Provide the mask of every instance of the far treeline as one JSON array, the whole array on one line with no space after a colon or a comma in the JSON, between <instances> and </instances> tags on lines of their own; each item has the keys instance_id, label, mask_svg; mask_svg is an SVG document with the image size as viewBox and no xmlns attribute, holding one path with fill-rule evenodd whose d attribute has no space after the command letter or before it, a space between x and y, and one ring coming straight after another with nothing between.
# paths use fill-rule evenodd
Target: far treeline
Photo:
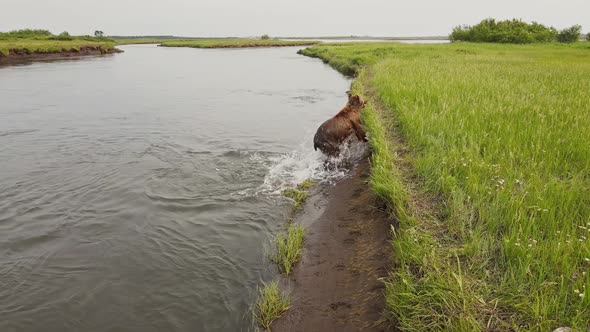
<instances>
[{"instance_id":1,"label":"far treeline","mask_svg":"<svg viewBox=\"0 0 590 332\"><path fill-rule=\"evenodd\" d=\"M551 42L572 43L580 40L582 27L578 24L559 31L553 27L548 27L537 22L527 23L517 19L500 21L490 18L484 20L478 24L473 26L457 26L449 36L451 41L481 42L523 44L534 43L544 43ZM590 33L586 38L590 41Z\"/></svg>"},{"instance_id":2,"label":"far treeline","mask_svg":"<svg viewBox=\"0 0 590 332\"><path fill-rule=\"evenodd\" d=\"M102 31L95 31L94 36L87 35L81 36L73 36L65 31L56 36L48 30L38 29L22 29L6 32L0 32L0 41L4 41L31 40L39 40L37 41L49 40L68 41L79 40L97 42L114 42L113 38L104 37Z\"/></svg>"}]
</instances>

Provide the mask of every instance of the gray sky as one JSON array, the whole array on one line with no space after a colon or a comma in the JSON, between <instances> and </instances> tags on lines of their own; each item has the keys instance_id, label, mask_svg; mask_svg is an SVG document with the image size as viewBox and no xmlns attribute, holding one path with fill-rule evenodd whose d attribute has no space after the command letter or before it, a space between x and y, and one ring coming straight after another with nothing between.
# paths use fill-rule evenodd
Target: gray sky
<instances>
[{"instance_id":1,"label":"gray sky","mask_svg":"<svg viewBox=\"0 0 590 332\"><path fill-rule=\"evenodd\" d=\"M46 28L55 33L68 31L73 34L91 34L96 30L102 30L108 35L168 35L191 36L257 36L263 34L274 36L312 36L345 35L400 36L446 35L458 24L474 24L487 17L493 17L499 19L520 18L526 21L535 21L560 28L578 24L583 25L583 31L590 31L590 0L409 0L405 1L385 0L343 0L335 1L313 0L86 0L0 0L0 32L22 28Z\"/></svg>"}]
</instances>

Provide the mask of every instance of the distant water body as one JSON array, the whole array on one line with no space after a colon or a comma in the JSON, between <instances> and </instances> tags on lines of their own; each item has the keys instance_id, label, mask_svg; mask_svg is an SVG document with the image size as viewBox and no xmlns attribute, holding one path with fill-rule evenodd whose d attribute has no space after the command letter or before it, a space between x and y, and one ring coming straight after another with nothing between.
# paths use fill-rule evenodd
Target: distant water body
<instances>
[{"instance_id":1,"label":"distant water body","mask_svg":"<svg viewBox=\"0 0 590 332\"><path fill-rule=\"evenodd\" d=\"M324 180L341 176L342 172L323 172L321 155L312 149L312 136L317 126L344 106L350 81L318 60L296 55L298 48L210 50L135 45L123 47L125 54L0 68L0 303L0 331L249 331L256 286L276 273L268 258L273 236L288 219L291 204L276 193L308 178Z\"/></svg>"}]
</instances>

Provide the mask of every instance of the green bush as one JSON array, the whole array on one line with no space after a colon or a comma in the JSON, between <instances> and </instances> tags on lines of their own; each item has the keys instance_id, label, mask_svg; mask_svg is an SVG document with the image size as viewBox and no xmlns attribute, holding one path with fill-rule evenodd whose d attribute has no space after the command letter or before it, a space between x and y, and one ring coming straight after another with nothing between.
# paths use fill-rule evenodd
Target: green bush
<instances>
[{"instance_id":1,"label":"green bush","mask_svg":"<svg viewBox=\"0 0 590 332\"><path fill-rule=\"evenodd\" d=\"M459 26L455 28L449 37L452 42L460 41L475 42L505 43L522 44L531 43L550 42L555 40L558 32L555 28L545 26L536 22L528 23L516 19L501 21L497 21L494 19L490 18L484 20L478 24L473 26Z\"/></svg>"},{"instance_id":2,"label":"green bush","mask_svg":"<svg viewBox=\"0 0 590 332\"><path fill-rule=\"evenodd\" d=\"M562 43L573 43L579 40L581 33L581 29L583 28L579 25L575 25L568 28L562 30L558 33L557 37L557 41L561 42Z\"/></svg>"},{"instance_id":3,"label":"green bush","mask_svg":"<svg viewBox=\"0 0 590 332\"><path fill-rule=\"evenodd\" d=\"M73 40L73 37L67 32L65 31L63 32L57 36L50 37L49 39L56 40Z\"/></svg>"},{"instance_id":4,"label":"green bush","mask_svg":"<svg viewBox=\"0 0 590 332\"><path fill-rule=\"evenodd\" d=\"M265 34L261 36L262 41L263 40L268 40L272 38L267 34Z\"/></svg>"}]
</instances>

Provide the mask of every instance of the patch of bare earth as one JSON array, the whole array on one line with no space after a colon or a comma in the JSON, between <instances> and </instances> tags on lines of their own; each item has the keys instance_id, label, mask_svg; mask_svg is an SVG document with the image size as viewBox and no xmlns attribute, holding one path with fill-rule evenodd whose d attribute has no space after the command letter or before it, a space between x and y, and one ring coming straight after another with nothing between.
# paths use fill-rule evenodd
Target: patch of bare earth
<instances>
[{"instance_id":1,"label":"patch of bare earth","mask_svg":"<svg viewBox=\"0 0 590 332\"><path fill-rule=\"evenodd\" d=\"M390 262L391 247L389 243L391 220L383 210L377 207L377 200L367 184L369 173L369 163L365 158L356 169L353 176L339 181L336 185L324 189L323 198L310 199L306 205L304 212L296 221L304 225L307 230L303 258L283 286L291 290L292 307L284 316L274 322L271 327L272 332L287 331L386 331L391 330L383 315L385 308L384 285L381 279L387 277L387 268Z\"/></svg>"}]
</instances>

